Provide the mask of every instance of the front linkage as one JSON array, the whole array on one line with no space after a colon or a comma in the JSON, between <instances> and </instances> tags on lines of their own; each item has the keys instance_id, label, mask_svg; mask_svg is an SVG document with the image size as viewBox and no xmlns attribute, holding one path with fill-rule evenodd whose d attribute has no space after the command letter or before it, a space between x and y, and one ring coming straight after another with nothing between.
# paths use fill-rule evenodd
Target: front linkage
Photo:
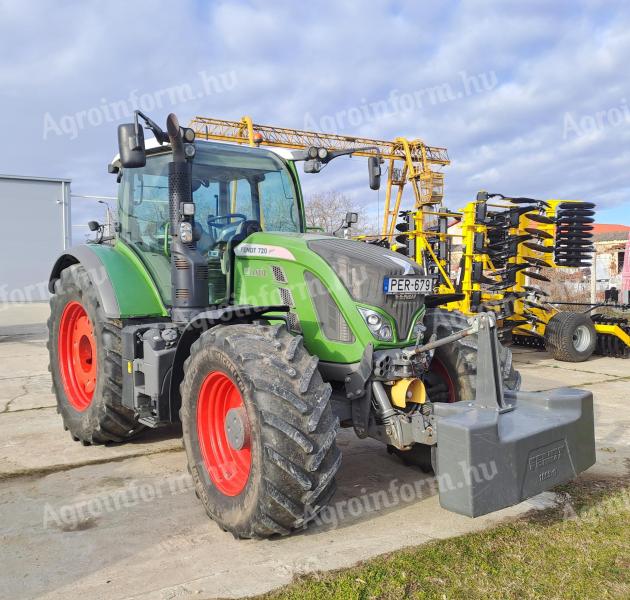
<instances>
[{"instance_id":1,"label":"front linkage","mask_svg":"<svg viewBox=\"0 0 630 600\"><path fill-rule=\"evenodd\" d=\"M410 415L394 410L380 381L372 381L373 400L380 422L372 425L371 435L400 450L408 450L415 444L432 445L432 464L438 478L441 505L454 512L475 517L513 505L571 479L595 463L593 400L590 391L563 388L545 392L516 392L504 389L495 319L493 313L481 313L471 318L469 327L449 336L401 351L400 360L404 362L470 335L477 334L478 340L476 398L471 402L441 403L426 403L421 410Z\"/></svg>"}]
</instances>

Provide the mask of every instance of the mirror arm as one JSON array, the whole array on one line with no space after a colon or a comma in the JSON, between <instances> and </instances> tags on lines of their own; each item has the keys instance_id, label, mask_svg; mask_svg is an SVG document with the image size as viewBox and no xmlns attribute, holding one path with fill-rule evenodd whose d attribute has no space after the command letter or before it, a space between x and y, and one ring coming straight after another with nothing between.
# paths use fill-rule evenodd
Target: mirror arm
<instances>
[{"instance_id":1,"label":"mirror arm","mask_svg":"<svg viewBox=\"0 0 630 600\"><path fill-rule=\"evenodd\" d=\"M381 158L381 154L380 149L376 146L367 146L351 149L345 150L331 151L328 156L325 160L325 162L329 162L335 158L345 155L351 155L357 152L363 152L369 150L374 150L380 162Z\"/></svg>"},{"instance_id":2,"label":"mirror arm","mask_svg":"<svg viewBox=\"0 0 630 600\"><path fill-rule=\"evenodd\" d=\"M168 134L163 131L154 121L147 116L140 110L137 110L134 112L135 116L136 134L139 126L138 121L138 117L142 118L146 124L146 128L152 131L156 139L161 145L165 143L169 142L169 138Z\"/></svg>"}]
</instances>

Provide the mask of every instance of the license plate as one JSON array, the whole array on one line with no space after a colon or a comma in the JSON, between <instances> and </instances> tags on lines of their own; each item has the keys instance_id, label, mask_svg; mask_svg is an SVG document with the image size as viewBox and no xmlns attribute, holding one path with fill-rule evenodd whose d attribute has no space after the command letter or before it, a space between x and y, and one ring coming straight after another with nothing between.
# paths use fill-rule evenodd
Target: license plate
<instances>
[{"instance_id":1,"label":"license plate","mask_svg":"<svg viewBox=\"0 0 630 600\"><path fill-rule=\"evenodd\" d=\"M420 294L432 292L433 286L433 279L428 277L385 277L383 287L385 294Z\"/></svg>"}]
</instances>

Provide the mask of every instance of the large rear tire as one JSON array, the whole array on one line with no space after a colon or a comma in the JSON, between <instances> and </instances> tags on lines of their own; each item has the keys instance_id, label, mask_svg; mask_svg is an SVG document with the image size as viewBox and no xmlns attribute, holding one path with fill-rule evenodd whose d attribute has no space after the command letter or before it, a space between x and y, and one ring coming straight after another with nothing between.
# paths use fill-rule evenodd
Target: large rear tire
<instances>
[{"instance_id":1,"label":"large rear tire","mask_svg":"<svg viewBox=\"0 0 630 600\"><path fill-rule=\"evenodd\" d=\"M190 357L186 360L184 379L181 386L183 438L196 492L209 516L225 530L240 538L266 538L302 527L325 506L335 491L335 475L340 465L341 455L336 445L339 421L332 411L330 401L331 387L323 382L317 368L318 359L309 355L303 346L301 336L293 337L284 326L248 325L219 325L202 334L192 347Z\"/></svg>"},{"instance_id":2,"label":"large rear tire","mask_svg":"<svg viewBox=\"0 0 630 600\"><path fill-rule=\"evenodd\" d=\"M590 317L584 313L570 312L559 312L550 319L545 329L545 347L555 360L567 362L582 362L588 359L595 350L597 342L597 333Z\"/></svg>"},{"instance_id":3,"label":"large rear tire","mask_svg":"<svg viewBox=\"0 0 630 600\"><path fill-rule=\"evenodd\" d=\"M83 267L77 263L63 270L55 285L55 292L50 301L51 314L48 321L49 337L47 344L50 358L49 368L53 382L53 391L57 399L57 410L61 414L65 428L75 441L81 441L84 445L126 441L144 428L135 420L133 412L122 405L122 368L120 322L106 318L91 280Z\"/></svg>"}]
</instances>

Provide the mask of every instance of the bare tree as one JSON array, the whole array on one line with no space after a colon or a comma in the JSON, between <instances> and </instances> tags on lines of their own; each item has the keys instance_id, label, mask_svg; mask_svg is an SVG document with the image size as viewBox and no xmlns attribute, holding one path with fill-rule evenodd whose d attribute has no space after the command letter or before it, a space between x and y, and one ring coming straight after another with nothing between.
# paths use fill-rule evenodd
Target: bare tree
<instances>
[{"instance_id":1,"label":"bare tree","mask_svg":"<svg viewBox=\"0 0 630 600\"><path fill-rule=\"evenodd\" d=\"M305 205L306 227L321 228L324 232L331 233L339 228L347 212L356 212L359 218L357 223L352 226L352 234L359 234L372 233L373 227L368 223L365 208L357 203L354 199L347 195L337 191L326 191L312 194L306 200Z\"/></svg>"}]
</instances>

